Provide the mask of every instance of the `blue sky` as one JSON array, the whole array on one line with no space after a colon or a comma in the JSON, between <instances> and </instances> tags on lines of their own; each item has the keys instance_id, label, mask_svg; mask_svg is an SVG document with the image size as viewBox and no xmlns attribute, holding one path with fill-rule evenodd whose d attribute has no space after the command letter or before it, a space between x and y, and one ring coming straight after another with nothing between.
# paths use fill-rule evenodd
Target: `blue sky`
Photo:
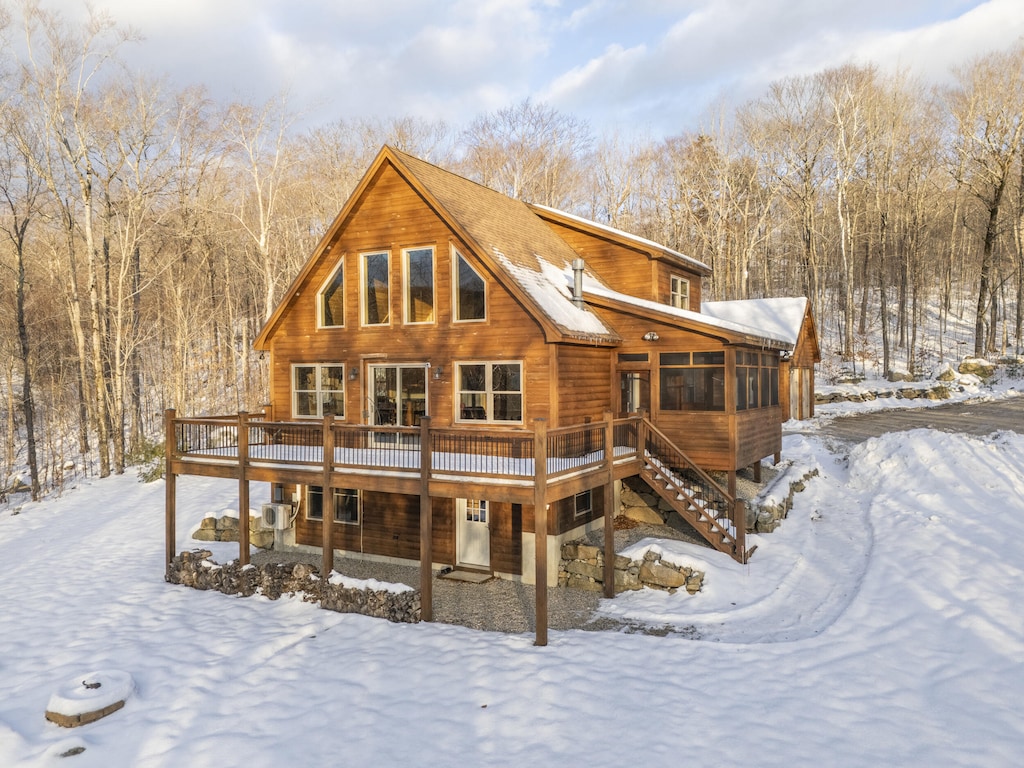
<instances>
[{"instance_id":1,"label":"blue sky","mask_svg":"<svg viewBox=\"0 0 1024 768\"><path fill-rule=\"evenodd\" d=\"M531 98L588 121L596 133L616 130L662 137L697 129L716 102L734 106L760 94L771 81L849 62L873 62L886 69L902 67L930 82L942 82L952 67L984 52L1004 48L1024 38L1024 0L539 0L95 0L94 5L141 32L145 40L125 50L124 57L132 67L169 78L174 85L205 84L217 99L264 100L287 89L290 106L312 125L344 118L412 115L462 126L476 116ZM84 3L73 0L42 0L72 19L84 16Z\"/></svg>"}]
</instances>

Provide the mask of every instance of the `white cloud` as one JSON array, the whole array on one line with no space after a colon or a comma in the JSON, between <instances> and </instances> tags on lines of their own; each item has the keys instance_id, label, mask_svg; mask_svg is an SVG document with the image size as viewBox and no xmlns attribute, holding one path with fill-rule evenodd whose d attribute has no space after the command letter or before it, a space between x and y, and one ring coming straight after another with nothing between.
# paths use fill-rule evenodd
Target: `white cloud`
<instances>
[{"instance_id":1,"label":"white cloud","mask_svg":"<svg viewBox=\"0 0 1024 768\"><path fill-rule=\"evenodd\" d=\"M316 122L346 117L419 116L463 124L478 115L530 97L589 120L596 130L614 127L645 128L655 134L691 129L709 102L721 97L734 104L756 96L773 80L854 61L904 67L931 80L946 76L950 66L980 53L1003 48L1024 36L1021 0L789 0L315 0L149 0L98 0L119 22L137 27L147 39L123 51L130 66L157 75L168 74L176 87L205 83L216 98L266 99L288 88L294 106ZM49 0L48 7L60 8L68 19L84 18L85 4L76 0Z\"/></svg>"}]
</instances>

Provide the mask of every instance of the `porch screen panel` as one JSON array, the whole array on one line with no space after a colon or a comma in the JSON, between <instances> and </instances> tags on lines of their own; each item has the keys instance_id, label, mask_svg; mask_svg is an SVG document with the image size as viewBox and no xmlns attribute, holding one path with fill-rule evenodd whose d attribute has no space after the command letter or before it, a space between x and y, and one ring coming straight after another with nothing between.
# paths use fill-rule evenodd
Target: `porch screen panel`
<instances>
[{"instance_id":1,"label":"porch screen panel","mask_svg":"<svg viewBox=\"0 0 1024 768\"><path fill-rule=\"evenodd\" d=\"M659 381L660 385L660 408L665 411L723 411L725 407L725 381L724 352L697 352L693 353L663 353L660 357Z\"/></svg>"}]
</instances>

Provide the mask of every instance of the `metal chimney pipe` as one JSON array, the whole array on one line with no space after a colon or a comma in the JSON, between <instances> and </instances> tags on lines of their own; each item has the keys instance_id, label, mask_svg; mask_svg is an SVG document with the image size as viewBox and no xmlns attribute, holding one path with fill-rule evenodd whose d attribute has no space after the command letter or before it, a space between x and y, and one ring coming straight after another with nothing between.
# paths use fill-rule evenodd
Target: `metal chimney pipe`
<instances>
[{"instance_id":1,"label":"metal chimney pipe","mask_svg":"<svg viewBox=\"0 0 1024 768\"><path fill-rule=\"evenodd\" d=\"M584 309L583 290L583 274L585 266L585 261L581 258L577 258L572 261L573 277L574 277L573 288L573 302L577 308Z\"/></svg>"}]
</instances>

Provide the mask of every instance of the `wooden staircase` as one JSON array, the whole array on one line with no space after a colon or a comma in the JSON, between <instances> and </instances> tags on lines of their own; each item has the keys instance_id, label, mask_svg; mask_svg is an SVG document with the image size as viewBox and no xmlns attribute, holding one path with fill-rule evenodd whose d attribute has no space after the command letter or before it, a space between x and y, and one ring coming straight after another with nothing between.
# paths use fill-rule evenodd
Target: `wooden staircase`
<instances>
[{"instance_id":1,"label":"wooden staircase","mask_svg":"<svg viewBox=\"0 0 1024 768\"><path fill-rule=\"evenodd\" d=\"M645 420L644 459L640 475L651 487L664 500L714 548L729 555L740 563L746 563L753 549L747 550L745 546L745 511L743 501L734 498L694 463L652 424Z\"/></svg>"}]
</instances>

